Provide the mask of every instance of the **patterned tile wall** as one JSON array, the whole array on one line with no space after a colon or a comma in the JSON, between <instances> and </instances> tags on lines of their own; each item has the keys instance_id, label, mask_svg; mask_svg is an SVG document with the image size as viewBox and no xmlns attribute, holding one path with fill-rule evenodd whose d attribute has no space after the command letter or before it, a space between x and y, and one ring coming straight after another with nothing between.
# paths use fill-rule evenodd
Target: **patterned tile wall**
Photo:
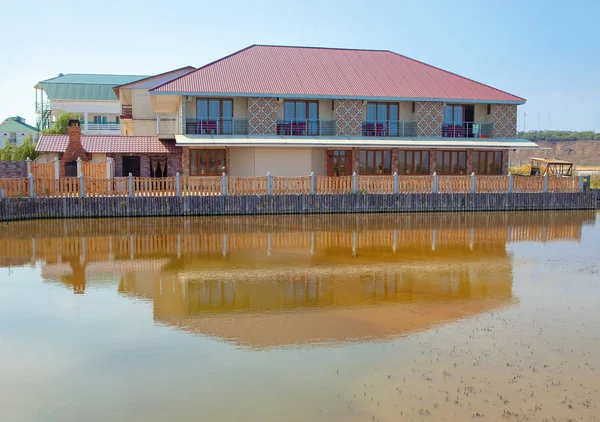
<instances>
[{"instance_id":1,"label":"patterned tile wall","mask_svg":"<svg viewBox=\"0 0 600 422\"><path fill-rule=\"evenodd\" d=\"M494 138L515 138L517 133L517 105L505 104L492 104L491 108L492 116L492 120L494 123Z\"/></svg>"},{"instance_id":2,"label":"patterned tile wall","mask_svg":"<svg viewBox=\"0 0 600 422\"><path fill-rule=\"evenodd\" d=\"M277 102L275 98L266 98L248 97L248 133L251 135L260 135L267 134L272 135L276 134L277 126Z\"/></svg>"},{"instance_id":3,"label":"patterned tile wall","mask_svg":"<svg viewBox=\"0 0 600 422\"><path fill-rule=\"evenodd\" d=\"M441 137L441 128L443 121L443 103L439 102L416 102L417 135L418 136L428 136Z\"/></svg>"},{"instance_id":4,"label":"patterned tile wall","mask_svg":"<svg viewBox=\"0 0 600 422\"><path fill-rule=\"evenodd\" d=\"M335 100L336 136L362 136L362 112L363 106L361 100Z\"/></svg>"}]
</instances>

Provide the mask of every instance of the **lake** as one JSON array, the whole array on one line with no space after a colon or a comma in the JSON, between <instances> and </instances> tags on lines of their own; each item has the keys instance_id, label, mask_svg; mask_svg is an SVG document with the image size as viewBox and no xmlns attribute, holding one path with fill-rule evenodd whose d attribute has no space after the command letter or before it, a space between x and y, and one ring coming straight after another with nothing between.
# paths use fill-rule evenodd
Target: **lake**
<instances>
[{"instance_id":1,"label":"lake","mask_svg":"<svg viewBox=\"0 0 600 422\"><path fill-rule=\"evenodd\" d=\"M600 212L567 212L341 215L14 221L0 226L0 420L5 421L291 421L594 420L598 415L600 387Z\"/></svg>"}]
</instances>

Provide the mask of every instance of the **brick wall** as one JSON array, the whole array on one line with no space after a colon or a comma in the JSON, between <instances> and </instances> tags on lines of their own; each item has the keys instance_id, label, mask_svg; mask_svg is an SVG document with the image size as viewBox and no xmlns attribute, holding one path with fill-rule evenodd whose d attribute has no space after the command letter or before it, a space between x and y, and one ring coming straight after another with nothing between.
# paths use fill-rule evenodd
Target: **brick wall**
<instances>
[{"instance_id":1,"label":"brick wall","mask_svg":"<svg viewBox=\"0 0 600 422\"><path fill-rule=\"evenodd\" d=\"M0 178L22 178L27 177L26 162L24 161L0 161Z\"/></svg>"},{"instance_id":2,"label":"brick wall","mask_svg":"<svg viewBox=\"0 0 600 422\"><path fill-rule=\"evenodd\" d=\"M182 155L178 153L175 153L166 155L167 159L167 177L174 177L178 173L182 174ZM159 159L166 156L158 154L159 155L139 155L140 159L140 177L150 177L151 173L150 169L151 159ZM123 156L137 156L134 154L108 154L108 156L114 159L114 177L125 177L129 175L123 173Z\"/></svg>"},{"instance_id":3,"label":"brick wall","mask_svg":"<svg viewBox=\"0 0 600 422\"><path fill-rule=\"evenodd\" d=\"M361 100L335 100L335 116L336 136L362 136L362 110L363 108Z\"/></svg>"},{"instance_id":4,"label":"brick wall","mask_svg":"<svg viewBox=\"0 0 600 422\"><path fill-rule=\"evenodd\" d=\"M515 138L517 133L517 105L505 104L492 104L491 107L492 120L494 123L494 138Z\"/></svg>"},{"instance_id":5,"label":"brick wall","mask_svg":"<svg viewBox=\"0 0 600 422\"><path fill-rule=\"evenodd\" d=\"M416 111L415 109L417 124L417 136L422 136L441 137L441 129L443 121L443 109L444 111L443 103L439 102L416 102Z\"/></svg>"},{"instance_id":6,"label":"brick wall","mask_svg":"<svg viewBox=\"0 0 600 422\"><path fill-rule=\"evenodd\" d=\"M248 133L251 135L256 135L269 134L274 135L277 131L277 102L275 98L266 98L248 97Z\"/></svg>"},{"instance_id":7,"label":"brick wall","mask_svg":"<svg viewBox=\"0 0 600 422\"><path fill-rule=\"evenodd\" d=\"M189 176L190 153L190 148L188 147L182 147L181 161L182 171L182 175Z\"/></svg>"}]
</instances>

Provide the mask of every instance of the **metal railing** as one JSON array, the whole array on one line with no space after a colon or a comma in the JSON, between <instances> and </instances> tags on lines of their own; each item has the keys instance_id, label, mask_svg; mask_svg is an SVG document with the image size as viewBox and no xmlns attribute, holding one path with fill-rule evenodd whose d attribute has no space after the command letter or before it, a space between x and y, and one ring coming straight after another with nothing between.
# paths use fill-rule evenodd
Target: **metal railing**
<instances>
[{"instance_id":1,"label":"metal railing","mask_svg":"<svg viewBox=\"0 0 600 422\"><path fill-rule=\"evenodd\" d=\"M185 134L210 135L248 135L248 118L232 117L211 118L201 119L188 117L185 121Z\"/></svg>"},{"instance_id":2,"label":"metal railing","mask_svg":"<svg viewBox=\"0 0 600 422\"><path fill-rule=\"evenodd\" d=\"M90 131L120 131L121 125L120 127L120 123L116 122L88 122L87 125L87 130Z\"/></svg>"},{"instance_id":3,"label":"metal railing","mask_svg":"<svg viewBox=\"0 0 600 422\"><path fill-rule=\"evenodd\" d=\"M417 121L385 120L378 120L376 121L364 121L362 125L362 136L383 137L417 137Z\"/></svg>"},{"instance_id":4,"label":"metal railing","mask_svg":"<svg viewBox=\"0 0 600 422\"><path fill-rule=\"evenodd\" d=\"M458 124L446 123L442 124L442 137L474 138L493 138L493 130L494 124L490 122L464 122Z\"/></svg>"},{"instance_id":5,"label":"metal railing","mask_svg":"<svg viewBox=\"0 0 600 422\"><path fill-rule=\"evenodd\" d=\"M335 136L335 120L329 119L277 119L277 135L286 136Z\"/></svg>"},{"instance_id":6,"label":"metal railing","mask_svg":"<svg viewBox=\"0 0 600 422\"><path fill-rule=\"evenodd\" d=\"M51 104L49 101L45 101L43 102L36 102L36 113L40 113L43 111L47 111L51 109Z\"/></svg>"}]
</instances>

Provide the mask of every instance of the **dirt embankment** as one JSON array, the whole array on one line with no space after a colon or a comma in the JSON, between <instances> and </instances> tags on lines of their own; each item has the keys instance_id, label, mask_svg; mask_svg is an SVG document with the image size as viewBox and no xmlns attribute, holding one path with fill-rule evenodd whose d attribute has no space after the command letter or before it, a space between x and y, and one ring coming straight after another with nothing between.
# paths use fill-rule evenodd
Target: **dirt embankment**
<instances>
[{"instance_id":1,"label":"dirt embankment","mask_svg":"<svg viewBox=\"0 0 600 422\"><path fill-rule=\"evenodd\" d=\"M510 151L509 160L517 165L521 160L526 164L532 157L555 158L571 161L577 166L600 166L600 140L580 140L578 141L535 141L542 148L550 148L550 150L545 149L537 150L524 150Z\"/></svg>"}]
</instances>

